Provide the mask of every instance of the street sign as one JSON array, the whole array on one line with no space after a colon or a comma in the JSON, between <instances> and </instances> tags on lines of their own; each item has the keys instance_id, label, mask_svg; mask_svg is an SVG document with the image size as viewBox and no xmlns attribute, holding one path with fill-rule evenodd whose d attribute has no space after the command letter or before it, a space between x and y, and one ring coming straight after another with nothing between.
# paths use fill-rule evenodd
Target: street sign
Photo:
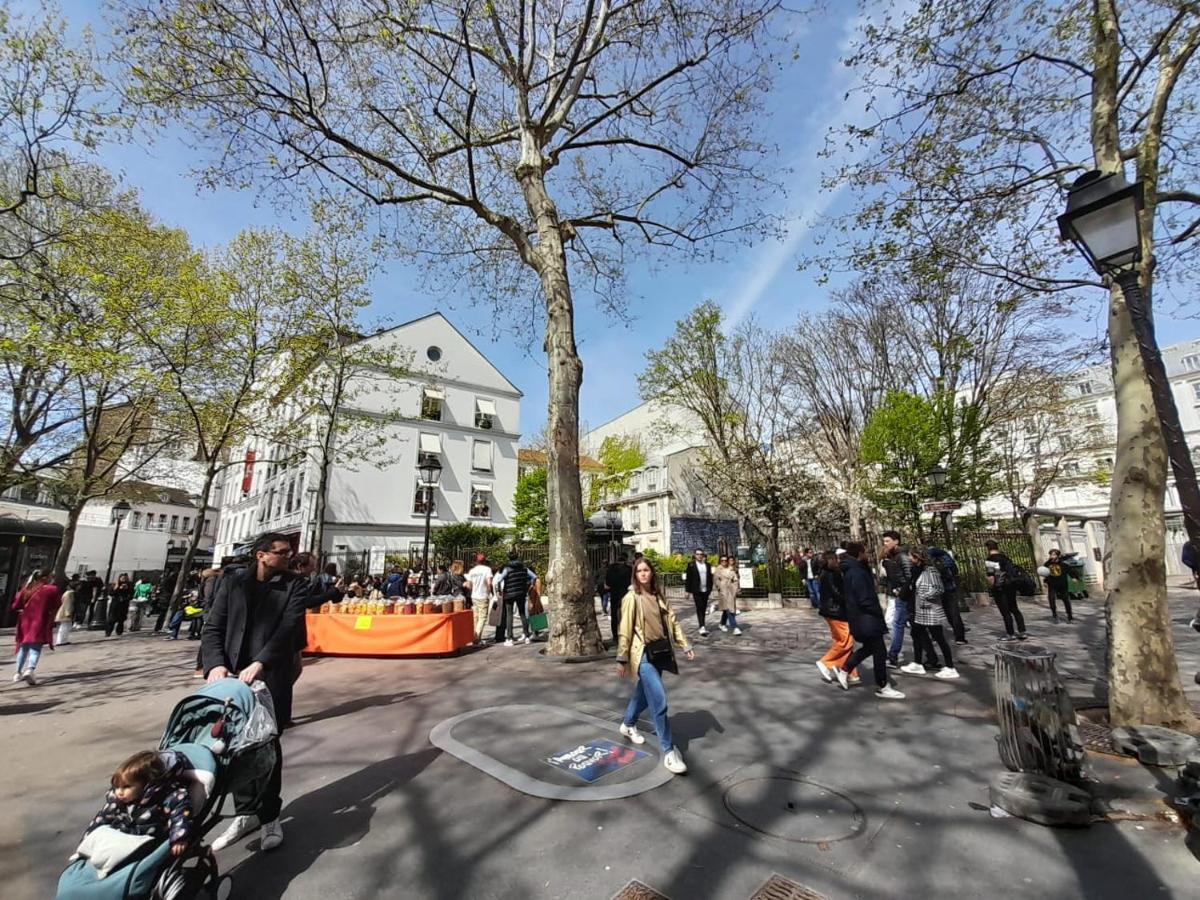
<instances>
[{"instance_id":1,"label":"street sign","mask_svg":"<svg viewBox=\"0 0 1200 900\"><path fill-rule=\"evenodd\" d=\"M922 512L939 514L952 512L962 508L963 503L958 501L927 501L922 504Z\"/></svg>"},{"instance_id":2,"label":"street sign","mask_svg":"<svg viewBox=\"0 0 1200 900\"><path fill-rule=\"evenodd\" d=\"M370 547L368 569L368 574L375 575L380 575L384 574L386 563L386 547L380 546Z\"/></svg>"}]
</instances>

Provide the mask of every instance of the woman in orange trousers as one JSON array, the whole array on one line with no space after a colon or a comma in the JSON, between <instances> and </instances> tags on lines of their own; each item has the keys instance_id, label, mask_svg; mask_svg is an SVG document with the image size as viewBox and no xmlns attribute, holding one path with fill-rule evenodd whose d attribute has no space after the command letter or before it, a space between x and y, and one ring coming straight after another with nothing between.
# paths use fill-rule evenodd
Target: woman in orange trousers
<instances>
[{"instance_id":1,"label":"woman in orange trousers","mask_svg":"<svg viewBox=\"0 0 1200 900\"><path fill-rule=\"evenodd\" d=\"M835 681L834 673L854 651L855 645L846 617L840 554L828 551L824 556L824 565L820 580L819 599L820 597L819 614L826 619L831 634L832 642L830 649L816 664L822 679L829 684ZM860 683L860 677L855 670L850 677L850 683Z\"/></svg>"}]
</instances>

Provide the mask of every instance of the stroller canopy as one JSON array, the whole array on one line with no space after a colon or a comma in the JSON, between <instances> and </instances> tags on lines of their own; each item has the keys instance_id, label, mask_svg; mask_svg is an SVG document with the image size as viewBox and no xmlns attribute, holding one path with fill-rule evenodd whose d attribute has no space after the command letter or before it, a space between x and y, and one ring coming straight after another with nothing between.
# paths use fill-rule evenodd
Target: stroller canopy
<instances>
[{"instance_id":1,"label":"stroller canopy","mask_svg":"<svg viewBox=\"0 0 1200 900\"><path fill-rule=\"evenodd\" d=\"M269 692L261 682L256 682L253 688L231 677L208 684L179 702L171 714L159 748L170 749L182 744L201 745L218 757L238 752L267 743L278 733Z\"/></svg>"}]
</instances>

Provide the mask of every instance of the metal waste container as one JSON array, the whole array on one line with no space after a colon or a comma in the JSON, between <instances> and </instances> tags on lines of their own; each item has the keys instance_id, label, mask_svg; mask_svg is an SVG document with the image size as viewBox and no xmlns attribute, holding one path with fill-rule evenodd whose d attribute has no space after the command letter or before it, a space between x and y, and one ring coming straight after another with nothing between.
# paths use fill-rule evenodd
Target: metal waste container
<instances>
[{"instance_id":1,"label":"metal waste container","mask_svg":"<svg viewBox=\"0 0 1200 900\"><path fill-rule=\"evenodd\" d=\"M1063 557L1062 562L1067 578L1067 586L1068 596L1072 601L1089 598L1086 582L1086 563L1077 553L1070 553Z\"/></svg>"},{"instance_id":2,"label":"metal waste container","mask_svg":"<svg viewBox=\"0 0 1200 900\"><path fill-rule=\"evenodd\" d=\"M1055 653L1041 646L1023 644L996 648L995 655L995 691L1000 732L999 751L1002 762L1012 771L1042 774L1065 782L1078 783L1082 781L1083 746L1072 704L1054 666Z\"/></svg>"}]
</instances>

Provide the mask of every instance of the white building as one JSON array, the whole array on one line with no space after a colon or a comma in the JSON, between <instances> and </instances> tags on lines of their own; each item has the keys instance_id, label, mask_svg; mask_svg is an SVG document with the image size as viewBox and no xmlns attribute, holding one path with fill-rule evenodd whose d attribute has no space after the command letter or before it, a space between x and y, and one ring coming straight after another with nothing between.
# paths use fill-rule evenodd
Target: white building
<instances>
[{"instance_id":1,"label":"white building","mask_svg":"<svg viewBox=\"0 0 1200 900\"><path fill-rule=\"evenodd\" d=\"M366 462L334 467L330 474L322 552L340 554L377 550L411 556L419 553L424 537L426 504L432 494L432 526L463 522L510 527L518 468L521 392L439 312L358 340L363 355L390 359L411 359L411 378L389 377L358 385L342 414L377 420L387 452L381 466ZM272 447L252 442L233 454L236 461L253 452L253 465L229 468L215 494L222 511L216 554L218 560L268 529L289 535L299 549L313 549L318 469L313 459L288 465ZM435 490L420 485L419 462L426 457L438 459L443 469Z\"/></svg>"}]
</instances>

